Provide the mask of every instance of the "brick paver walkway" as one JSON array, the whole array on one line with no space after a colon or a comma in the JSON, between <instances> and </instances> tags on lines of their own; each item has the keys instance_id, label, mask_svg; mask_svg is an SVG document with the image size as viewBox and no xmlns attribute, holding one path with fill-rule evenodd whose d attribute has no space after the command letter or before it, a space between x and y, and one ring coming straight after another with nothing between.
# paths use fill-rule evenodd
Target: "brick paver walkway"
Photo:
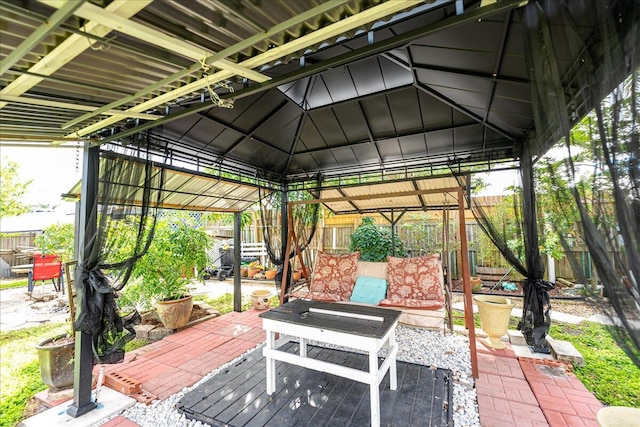
<instances>
[{"instance_id":1,"label":"brick paver walkway","mask_svg":"<svg viewBox=\"0 0 640 427\"><path fill-rule=\"evenodd\" d=\"M258 316L261 312L253 309L240 313L234 312L209 320L173 334L161 340L126 354L123 364L106 365L105 374L113 372L139 383L144 391L163 399L192 385L214 369L227 363L266 340L261 320Z\"/></svg>"},{"instance_id":2,"label":"brick paver walkway","mask_svg":"<svg viewBox=\"0 0 640 427\"><path fill-rule=\"evenodd\" d=\"M527 426L547 426L556 427L579 426L597 426L595 415L602 405L571 372L567 372L559 363L554 366L538 363L533 359L518 360L509 344L505 350L497 350L487 347L477 339L479 374L476 384L481 425L485 427ZM265 336L259 316L260 311L249 310L241 313L232 313L209 320L167 337L162 340L129 353L122 364L108 366L107 372L114 372L140 382L143 390L163 399L194 384L205 375L265 341ZM102 425L108 427L134 427L138 425L123 417L119 416Z\"/></svg>"},{"instance_id":3,"label":"brick paver walkway","mask_svg":"<svg viewBox=\"0 0 640 427\"><path fill-rule=\"evenodd\" d=\"M488 427L528 426L575 427L597 426L596 413L603 406L585 387L577 377L562 364L554 361L527 359L518 360L509 343L505 350L496 350L485 346L481 340L477 340L479 376L476 382L481 425Z\"/></svg>"}]
</instances>

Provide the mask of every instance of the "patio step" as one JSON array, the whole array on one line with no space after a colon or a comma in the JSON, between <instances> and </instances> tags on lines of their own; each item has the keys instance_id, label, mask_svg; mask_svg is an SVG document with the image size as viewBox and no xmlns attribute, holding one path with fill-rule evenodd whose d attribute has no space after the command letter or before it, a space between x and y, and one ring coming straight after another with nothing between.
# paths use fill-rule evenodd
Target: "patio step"
<instances>
[{"instance_id":1,"label":"patio step","mask_svg":"<svg viewBox=\"0 0 640 427\"><path fill-rule=\"evenodd\" d=\"M547 337L547 340L551 353L556 360L562 361L569 362L575 366L584 366L584 358L580 353L570 342L566 341L556 340L550 337Z\"/></svg>"},{"instance_id":2,"label":"patio step","mask_svg":"<svg viewBox=\"0 0 640 427\"><path fill-rule=\"evenodd\" d=\"M508 329L507 334L509 338L509 342L513 345L527 346L526 340L524 336L521 331L517 330L509 330Z\"/></svg>"}]
</instances>

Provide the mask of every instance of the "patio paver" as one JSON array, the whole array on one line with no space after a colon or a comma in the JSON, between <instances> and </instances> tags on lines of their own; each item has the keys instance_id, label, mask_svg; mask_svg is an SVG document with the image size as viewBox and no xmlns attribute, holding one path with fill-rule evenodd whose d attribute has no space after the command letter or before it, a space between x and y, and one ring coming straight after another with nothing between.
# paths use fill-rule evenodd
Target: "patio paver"
<instances>
[{"instance_id":1,"label":"patio paver","mask_svg":"<svg viewBox=\"0 0 640 427\"><path fill-rule=\"evenodd\" d=\"M489 427L516 426L596 426L596 413L603 406L570 371L526 358L519 361L509 343L504 351L486 347L479 338L477 342L479 374L476 384L481 425ZM205 375L265 341L265 336L258 310L250 310L240 313L231 313L206 321L127 354L122 364L108 366L105 372L115 372L141 382L144 390L163 399L196 383ZM117 416L103 425L107 427L129 427L137 424Z\"/></svg>"}]
</instances>

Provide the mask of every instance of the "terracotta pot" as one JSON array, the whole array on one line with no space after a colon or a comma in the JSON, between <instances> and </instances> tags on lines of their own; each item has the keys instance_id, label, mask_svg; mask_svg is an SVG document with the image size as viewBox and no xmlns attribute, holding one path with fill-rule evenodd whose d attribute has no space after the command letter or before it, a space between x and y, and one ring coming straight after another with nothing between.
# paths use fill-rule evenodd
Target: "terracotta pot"
<instances>
[{"instance_id":1,"label":"terracotta pot","mask_svg":"<svg viewBox=\"0 0 640 427\"><path fill-rule=\"evenodd\" d=\"M161 301L156 304L156 311L160 320L167 329L177 329L185 326L189 320L193 306L193 296L188 296L177 300Z\"/></svg>"},{"instance_id":2,"label":"terracotta pot","mask_svg":"<svg viewBox=\"0 0 640 427\"><path fill-rule=\"evenodd\" d=\"M302 272L298 270L294 270L292 275L292 279L295 281L296 281L300 280L302 276Z\"/></svg>"},{"instance_id":3,"label":"terracotta pot","mask_svg":"<svg viewBox=\"0 0 640 427\"><path fill-rule=\"evenodd\" d=\"M63 339L67 334L63 334L43 341L36 346L39 362L41 375L44 383L51 389L56 390L73 387L74 377L74 363L72 362L74 358L75 342L73 338ZM60 343L56 343L59 339Z\"/></svg>"},{"instance_id":4,"label":"terracotta pot","mask_svg":"<svg viewBox=\"0 0 640 427\"><path fill-rule=\"evenodd\" d=\"M264 274L265 274L265 279L270 280L276 279L275 278L277 272L278 271L274 269L272 270L266 270Z\"/></svg>"},{"instance_id":5,"label":"terracotta pot","mask_svg":"<svg viewBox=\"0 0 640 427\"><path fill-rule=\"evenodd\" d=\"M247 273L247 277L249 278L253 278L256 274L260 273L262 271L259 269L255 269L249 268Z\"/></svg>"},{"instance_id":6,"label":"terracotta pot","mask_svg":"<svg viewBox=\"0 0 640 427\"><path fill-rule=\"evenodd\" d=\"M240 271L241 278L242 277L248 277L248 267L242 267Z\"/></svg>"}]
</instances>

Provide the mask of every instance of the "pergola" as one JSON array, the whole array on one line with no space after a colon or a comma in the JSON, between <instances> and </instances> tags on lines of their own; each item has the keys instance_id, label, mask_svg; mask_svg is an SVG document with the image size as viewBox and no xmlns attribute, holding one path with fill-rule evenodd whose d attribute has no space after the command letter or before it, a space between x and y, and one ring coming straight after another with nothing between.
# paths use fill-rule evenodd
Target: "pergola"
<instances>
[{"instance_id":1,"label":"pergola","mask_svg":"<svg viewBox=\"0 0 640 427\"><path fill-rule=\"evenodd\" d=\"M136 162L136 145L142 137L151 142L157 166L168 170L175 185L167 188L167 205L179 209L199 209L235 213L238 229L240 212L256 198L257 188L281 191L302 187L319 177L326 193L335 192L333 210L343 201L354 211L389 210L388 200L397 200L393 193L415 191L410 196L425 205L418 179L446 174L529 166L563 135L562 123L551 114L541 117L539 96L552 87L573 125L638 65L638 55L622 53L613 64L605 63L603 21L610 25L621 46L632 52L640 45L638 23L629 12L638 7L637 0L423 0L339 0L320 2L313 0L135 0L1 0L0 5L1 67L0 136L3 146L73 146L83 150L82 219L101 196L96 192L101 155L127 156ZM90 411L91 337L79 336L74 416ZM392 184L384 197L360 209L340 187L343 182ZM550 72L547 80L532 72L538 63ZM527 185L523 192L531 197L534 189Z\"/></svg>"}]
</instances>

